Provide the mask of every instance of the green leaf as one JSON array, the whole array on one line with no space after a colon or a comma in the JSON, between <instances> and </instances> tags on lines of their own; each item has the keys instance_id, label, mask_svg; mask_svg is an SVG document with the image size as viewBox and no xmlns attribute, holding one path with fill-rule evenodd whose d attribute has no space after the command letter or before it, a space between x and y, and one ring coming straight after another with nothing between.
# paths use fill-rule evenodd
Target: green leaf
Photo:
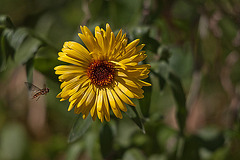
<instances>
[{"instance_id":1,"label":"green leaf","mask_svg":"<svg viewBox=\"0 0 240 160\"><path fill-rule=\"evenodd\" d=\"M238 31L238 27L229 17L225 16L223 16L223 18L219 21L219 25L221 28L223 33L224 39L225 42L228 43L233 43L231 42L236 35Z\"/></svg>"},{"instance_id":2,"label":"green leaf","mask_svg":"<svg viewBox=\"0 0 240 160\"><path fill-rule=\"evenodd\" d=\"M25 63L35 55L41 46L42 45L41 41L38 40L34 38L30 37L28 37L22 44L16 52L15 55L15 61L16 63L21 64Z\"/></svg>"},{"instance_id":3,"label":"green leaf","mask_svg":"<svg viewBox=\"0 0 240 160\"><path fill-rule=\"evenodd\" d=\"M177 131L172 128L169 127L164 125L161 125L160 131L158 132L157 132L158 130L156 131L157 133L157 139L156 139L160 147L161 148L162 148L164 152L167 152L167 150L170 150L165 147L166 146L168 145L170 139L174 139L177 135ZM173 148L171 148L172 150L173 152ZM155 125L154 127L156 128Z\"/></svg>"},{"instance_id":4,"label":"green leaf","mask_svg":"<svg viewBox=\"0 0 240 160\"><path fill-rule=\"evenodd\" d=\"M187 114L186 103L186 99L184 91L180 80L176 75L171 72L170 71L168 79L168 83L170 84L173 94L175 100L177 104L177 110L176 117L177 115L178 124L180 129L180 133L183 134L183 131L185 127L185 125Z\"/></svg>"},{"instance_id":5,"label":"green leaf","mask_svg":"<svg viewBox=\"0 0 240 160\"><path fill-rule=\"evenodd\" d=\"M148 27L142 26L144 27L138 27L133 31L134 39L137 38L141 39L141 42L145 44L146 45L144 49L147 50L148 50L154 53L157 53L158 49L161 44L155 39L150 36L150 28Z\"/></svg>"},{"instance_id":6,"label":"green leaf","mask_svg":"<svg viewBox=\"0 0 240 160\"><path fill-rule=\"evenodd\" d=\"M156 39L149 37L143 37L142 42L142 43L146 44L146 45L145 49L150 51L156 54L158 49L160 45L160 44Z\"/></svg>"},{"instance_id":7,"label":"green leaf","mask_svg":"<svg viewBox=\"0 0 240 160\"><path fill-rule=\"evenodd\" d=\"M117 26L132 26L130 25L134 26L137 24L139 24L139 21L141 17L141 10L142 4L138 1L140 0L130 0L132 1L126 0L117 0L113 1L109 1L109 5L105 7L109 7L108 12L108 16L110 16L110 20ZM100 16L101 14L105 8L99 12ZM105 4L108 1L104 1Z\"/></svg>"},{"instance_id":8,"label":"green leaf","mask_svg":"<svg viewBox=\"0 0 240 160\"><path fill-rule=\"evenodd\" d=\"M103 158L108 159L108 158L110 155L112 151L113 143L113 138L114 140L113 133L113 132L109 124L110 123L106 123L102 126L100 134L100 141L101 151Z\"/></svg>"},{"instance_id":9,"label":"green leaf","mask_svg":"<svg viewBox=\"0 0 240 160\"><path fill-rule=\"evenodd\" d=\"M202 147L206 148L211 151L214 151L219 148L223 146L225 141L225 138L223 132L222 132L216 128L212 127L206 127L208 128L201 129L198 134L198 135L202 140Z\"/></svg>"},{"instance_id":10,"label":"green leaf","mask_svg":"<svg viewBox=\"0 0 240 160\"><path fill-rule=\"evenodd\" d=\"M169 67L166 61L163 61L159 63L159 73L161 74L158 74L158 77L160 90L163 90L165 86L166 82L166 80L168 77L169 71Z\"/></svg>"},{"instance_id":11,"label":"green leaf","mask_svg":"<svg viewBox=\"0 0 240 160\"><path fill-rule=\"evenodd\" d=\"M91 131L87 133L85 137L84 138L84 140L86 145L85 150L89 157L89 159L94 160L99 160L103 159L101 153L99 142L99 131L100 129L98 124L97 123L93 123L95 124L92 124Z\"/></svg>"},{"instance_id":12,"label":"green leaf","mask_svg":"<svg viewBox=\"0 0 240 160\"><path fill-rule=\"evenodd\" d=\"M151 103L152 87L146 86L143 87L144 93L144 98L140 99L139 100L139 106L140 104L141 111L144 117L149 117L149 112ZM145 81L149 83L151 83L151 81L149 77L148 78L143 81Z\"/></svg>"},{"instance_id":13,"label":"green leaf","mask_svg":"<svg viewBox=\"0 0 240 160\"><path fill-rule=\"evenodd\" d=\"M170 86L173 93L173 96L177 104L177 115L176 115L181 134L183 134L183 131L185 127L185 125L187 114L186 103L186 99L183 87L182 88L182 84L179 78L179 77L176 76L170 68L168 63L164 61L161 61L159 65L159 73L157 73L153 71L151 72L155 75L160 79L164 78L164 82L166 81Z\"/></svg>"},{"instance_id":14,"label":"green leaf","mask_svg":"<svg viewBox=\"0 0 240 160\"><path fill-rule=\"evenodd\" d=\"M134 37L140 38L147 37L149 36L150 28L147 26L139 26L141 27L136 27L133 31L133 33Z\"/></svg>"},{"instance_id":15,"label":"green leaf","mask_svg":"<svg viewBox=\"0 0 240 160\"><path fill-rule=\"evenodd\" d=\"M182 150L181 156L181 160L192 159L196 160L200 160L200 157L199 150L201 146L202 140L198 137L194 135L193 135L189 137L186 137L185 139L185 143L184 141L183 149L178 149L181 150Z\"/></svg>"},{"instance_id":16,"label":"green leaf","mask_svg":"<svg viewBox=\"0 0 240 160\"><path fill-rule=\"evenodd\" d=\"M32 57L31 59L27 61L26 66L27 80L28 82L32 83L33 79L33 64L34 60Z\"/></svg>"},{"instance_id":17,"label":"green leaf","mask_svg":"<svg viewBox=\"0 0 240 160\"><path fill-rule=\"evenodd\" d=\"M10 40L13 34L13 30L11 29L5 29L2 33L0 39L1 37L0 42L0 71L4 71L2 70L6 69L7 61L10 56L13 57L15 51L13 47L12 48L9 42L9 38Z\"/></svg>"},{"instance_id":18,"label":"green leaf","mask_svg":"<svg viewBox=\"0 0 240 160\"><path fill-rule=\"evenodd\" d=\"M71 142L73 142L82 137L86 132L89 128L92 123L92 120L90 115L85 119L83 119L81 114L80 114L78 115L77 115L76 119L70 132L68 140L69 144Z\"/></svg>"},{"instance_id":19,"label":"green leaf","mask_svg":"<svg viewBox=\"0 0 240 160\"><path fill-rule=\"evenodd\" d=\"M52 55L50 54L54 52L53 51L46 49L48 50L42 50L39 52L43 51L49 54L47 55L39 56L40 57L36 56L36 58L34 60L34 68L43 74L50 79L56 82L60 81L58 80L58 76L56 75L54 71L54 67L56 67L56 66L61 64L61 62L57 60L57 56L56 52L55 55L49 56L48 55ZM41 54L40 52L39 55Z\"/></svg>"},{"instance_id":20,"label":"green leaf","mask_svg":"<svg viewBox=\"0 0 240 160\"><path fill-rule=\"evenodd\" d=\"M161 92L163 90L166 84L166 80L160 75L158 78L160 90Z\"/></svg>"},{"instance_id":21,"label":"green leaf","mask_svg":"<svg viewBox=\"0 0 240 160\"><path fill-rule=\"evenodd\" d=\"M122 159L125 160L144 160L147 158L143 155L142 151L136 148L131 148L133 149L126 150L126 152L124 154Z\"/></svg>"},{"instance_id":22,"label":"green leaf","mask_svg":"<svg viewBox=\"0 0 240 160\"><path fill-rule=\"evenodd\" d=\"M150 68L151 73L152 73L158 78L160 90L163 90L166 84L166 80L168 79L169 73L170 72L168 63L165 61L160 61L158 65L158 73L151 69Z\"/></svg>"},{"instance_id":23,"label":"green leaf","mask_svg":"<svg viewBox=\"0 0 240 160\"><path fill-rule=\"evenodd\" d=\"M0 15L0 29L7 28L15 28L15 27L11 20L9 16L5 15Z\"/></svg>"},{"instance_id":24,"label":"green leaf","mask_svg":"<svg viewBox=\"0 0 240 160\"><path fill-rule=\"evenodd\" d=\"M149 159L150 160L167 160L166 155L158 154L154 154L150 156Z\"/></svg>"},{"instance_id":25,"label":"green leaf","mask_svg":"<svg viewBox=\"0 0 240 160\"><path fill-rule=\"evenodd\" d=\"M1 129L0 140L1 138L0 145L1 146L0 153L0 159L10 160L11 159L16 159L14 160L20 159L24 159L24 155L27 149L27 145L28 139L26 131L24 127L22 124L16 123L6 123Z\"/></svg>"},{"instance_id":26,"label":"green leaf","mask_svg":"<svg viewBox=\"0 0 240 160\"><path fill-rule=\"evenodd\" d=\"M83 141L82 141L75 143L71 144L67 151L66 158L68 160L74 160L78 159L80 155L84 150L84 146Z\"/></svg>"},{"instance_id":27,"label":"green leaf","mask_svg":"<svg viewBox=\"0 0 240 160\"><path fill-rule=\"evenodd\" d=\"M168 63L169 61L169 59L171 55L169 50L168 47L164 46L160 47L158 51L160 55L160 57L159 61L164 61Z\"/></svg>"},{"instance_id":28,"label":"green leaf","mask_svg":"<svg viewBox=\"0 0 240 160\"><path fill-rule=\"evenodd\" d=\"M127 105L126 104L127 110L126 114L132 121L133 119L133 121L141 130L145 135L145 128L143 123L140 117L138 112L135 107L134 107Z\"/></svg>"},{"instance_id":29,"label":"green leaf","mask_svg":"<svg viewBox=\"0 0 240 160\"><path fill-rule=\"evenodd\" d=\"M29 37L29 33L27 29L25 28L18 28L14 33L10 41L11 45L11 46L15 48L15 50L19 49L19 48L27 37L28 35Z\"/></svg>"}]
</instances>

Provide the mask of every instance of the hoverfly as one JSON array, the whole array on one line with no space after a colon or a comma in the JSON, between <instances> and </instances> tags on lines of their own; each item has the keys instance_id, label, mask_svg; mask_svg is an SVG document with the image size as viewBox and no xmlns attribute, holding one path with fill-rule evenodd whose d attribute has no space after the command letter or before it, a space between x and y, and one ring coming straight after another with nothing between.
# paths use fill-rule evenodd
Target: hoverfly
<instances>
[{"instance_id":1,"label":"hoverfly","mask_svg":"<svg viewBox=\"0 0 240 160\"><path fill-rule=\"evenodd\" d=\"M46 88L45 84L43 89L41 89L31 83L27 82L25 82L25 84L28 89L31 93L32 100L33 99L37 98L36 101L39 99L41 95L45 95L49 92L49 88Z\"/></svg>"}]
</instances>

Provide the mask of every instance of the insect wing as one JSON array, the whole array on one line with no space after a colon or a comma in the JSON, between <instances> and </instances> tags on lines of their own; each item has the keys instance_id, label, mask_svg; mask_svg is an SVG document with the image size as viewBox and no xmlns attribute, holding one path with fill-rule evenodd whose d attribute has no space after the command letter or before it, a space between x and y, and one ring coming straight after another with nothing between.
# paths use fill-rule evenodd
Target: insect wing
<instances>
[{"instance_id":1,"label":"insect wing","mask_svg":"<svg viewBox=\"0 0 240 160\"><path fill-rule=\"evenodd\" d=\"M33 98L33 96L37 93L41 91L41 89L31 83L27 82L25 82L26 87L28 88L30 97Z\"/></svg>"},{"instance_id":2,"label":"insect wing","mask_svg":"<svg viewBox=\"0 0 240 160\"><path fill-rule=\"evenodd\" d=\"M41 89L31 83L27 82L25 82L25 84L29 91L36 92L42 91L41 90Z\"/></svg>"}]
</instances>

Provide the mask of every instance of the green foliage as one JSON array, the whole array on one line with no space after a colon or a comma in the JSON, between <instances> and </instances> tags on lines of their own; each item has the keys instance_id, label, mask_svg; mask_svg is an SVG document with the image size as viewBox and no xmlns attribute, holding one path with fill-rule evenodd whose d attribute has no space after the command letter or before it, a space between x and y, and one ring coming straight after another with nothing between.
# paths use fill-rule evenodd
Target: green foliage
<instances>
[{"instance_id":1,"label":"green foliage","mask_svg":"<svg viewBox=\"0 0 240 160\"><path fill-rule=\"evenodd\" d=\"M19 159L19 158L23 159L27 148L27 137L26 132L21 124L15 123L10 123L1 129L1 145L0 158L3 159ZM13 151L16 154L12 154ZM14 146L11 144L15 144ZM22 138L17 138L20 137Z\"/></svg>"},{"instance_id":2,"label":"green foliage","mask_svg":"<svg viewBox=\"0 0 240 160\"><path fill-rule=\"evenodd\" d=\"M106 159L110 156L112 149L114 141L114 137L113 132L109 124L105 123L102 127L100 133L100 138L101 152L104 159Z\"/></svg>"},{"instance_id":3,"label":"green foliage","mask_svg":"<svg viewBox=\"0 0 240 160\"><path fill-rule=\"evenodd\" d=\"M139 106L140 104L141 111L144 117L147 117L145 118L149 117L149 114L151 102L152 88L150 87L143 87L144 93L144 99L140 99L139 102ZM149 76L146 80L145 78L145 81L151 83Z\"/></svg>"},{"instance_id":4,"label":"green foliage","mask_svg":"<svg viewBox=\"0 0 240 160\"><path fill-rule=\"evenodd\" d=\"M125 106L127 106L127 110L126 114L129 118L133 120L133 123L134 121L136 125L141 129L144 134L145 132L145 130L144 125L140 116L136 108L128 105ZM145 106L148 107L150 106Z\"/></svg>"},{"instance_id":5,"label":"green foliage","mask_svg":"<svg viewBox=\"0 0 240 160\"><path fill-rule=\"evenodd\" d=\"M68 142L73 142L77 140L78 139L83 136L90 126L92 122L92 120L90 116L89 116L85 119L86 120L82 119L82 115L78 115L76 119L70 132L70 133L69 137Z\"/></svg>"},{"instance_id":6,"label":"green foliage","mask_svg":"<svg viewBox=\"0 0 240 160\"><path fill-rule=\"evenodd\" d=\"M240 143L239 105L240 101L239 82L240 78L239 74L240 30L239 12L240 4L237 0L211 0L195 0L191 1L183 0L162 1L154 0L94 0L50 1L46 0L26 1L12 1L2 0L0 9L4 15L0 15L0 85L1 89L0 100L0 159L92 159L161 160L236 160L240 159L239 149ZM146 44L144 48L148 57L143 63L151 64L150 75L145 81L151 83L152 87L143 87L145 98L134 101L137 107L127 106L127 111L121 120L111 116L111 122L92 122L90 115L84 120L81 115L77 115L74 120L72 112L67 112L68 102L60 102L55 97L60 90L58 78L55 74L53 68L61 63L57 59L57 54L65 41L74 41L82 43L77 36L79 25L87 25L92 32L96 24L104 28L106 23L110 24L115 34L121 28L126 32L130 42L135 39L140 39L140 43ZM20 83L27 81L36 81L36 75L40 72L46 79L47 85L50 89L46 99L47 112L34 111L38 104L42 104L41 100L36 102L36 106L28 106L28 102ZM31 124L32 116L39 119L35 127ZM37 128L44 125L42 134ZM40 122L40 115L44 115L44 120ZM23 65L25 71L20 70Z\"/></svg>"}]
</instances>

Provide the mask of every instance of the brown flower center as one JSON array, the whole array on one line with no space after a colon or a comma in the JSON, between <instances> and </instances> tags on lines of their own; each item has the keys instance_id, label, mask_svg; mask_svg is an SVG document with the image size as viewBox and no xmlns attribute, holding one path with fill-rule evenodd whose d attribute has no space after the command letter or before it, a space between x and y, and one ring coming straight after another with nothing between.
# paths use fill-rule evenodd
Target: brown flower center
<instances>
[{"instance_id":1,"label":"brown flower center","mask_svg":"<svg viewBox=\"0 0 240 160\"><path fill-rule=\"evenodd\" d=\"M114 78L115 72L115 70L112 63L107 61L101 60L103 61L98 60L96 61L91 62L87 70L87 74L93 84L95 84L99 86L106 86L112 83Z\"/></svg>"}]
</instances>

